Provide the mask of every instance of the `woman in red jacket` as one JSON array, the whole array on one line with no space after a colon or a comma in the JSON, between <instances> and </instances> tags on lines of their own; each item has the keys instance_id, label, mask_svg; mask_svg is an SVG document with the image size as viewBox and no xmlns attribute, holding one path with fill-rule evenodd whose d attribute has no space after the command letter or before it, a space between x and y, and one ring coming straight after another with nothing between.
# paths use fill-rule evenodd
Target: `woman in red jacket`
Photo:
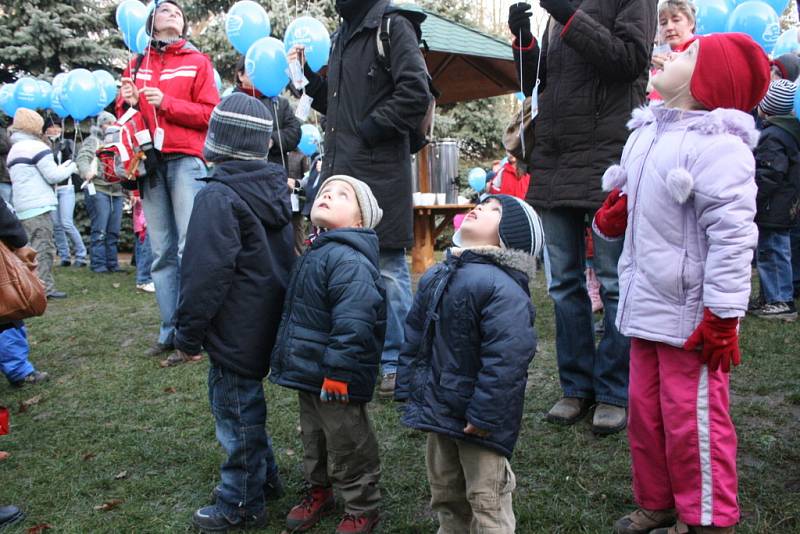
<instances>
[{"instance_id":1,"label":"woman in red jacket","mask_svg":"<svg viewBox=\"0 0 800 534\"><path fill-rule=\"evenodd\" d=\"M134 58L125 70L116 110L119 118L131 107L138 109L151 135L158 162L156 166L149 155L148 175L140 181L143 206L153 253L152 275L161 317L161 326L158 342L147 354L155 355L172 350L179 285L180 262L195 195L204 184L199 179L208 175L202 152L211 111L219 101L211 61L185 39L187 27L182 9L174 0L161 1L147 20L153 39L145 53Z\"/></svg>"},{"instance_id":2,"label":"woman in red jacket","mask_svg":"<svg viewBox=\"0 0 800 534\"><path fill-rule=\"evenodd\" d=\"M522 173L516 165L517 161L515 157L508 153L506 163L499 169L490 184L490 194L505 194L519 198L524 199L527 195L530 179L529 173Z\"/></svg>"}]
</instances>

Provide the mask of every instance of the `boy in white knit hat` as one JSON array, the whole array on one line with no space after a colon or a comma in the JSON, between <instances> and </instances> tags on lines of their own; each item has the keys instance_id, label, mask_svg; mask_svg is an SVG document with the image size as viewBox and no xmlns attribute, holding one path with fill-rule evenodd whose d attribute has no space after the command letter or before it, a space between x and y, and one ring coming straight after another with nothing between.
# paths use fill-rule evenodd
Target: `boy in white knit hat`
<instances>
[{"instance_id":1,"label":"boy in white knit hat","mask_svg":"<svg viewBox=\"0 0 800 534\"><path fill-rule=\"evenodd\" d=\"M328 178L322 185L311 209L311 222L323 230L296 262L289 286L275 348L272 353L270 381L299 391L300 421L304 451L304 469L309 492L287 515L287 527L293 531L306 531L334 509L334 487L339 491L344 502L345 513L336 531L340 534L372 532L378 522L380 464L377 443L365 406L372 398L385 336L386 318L385 294L380 275L378 238L373 229L381 220L382 212L369 187L361 181L348 176L339 175Z\"/></svg>"}]
</instances>

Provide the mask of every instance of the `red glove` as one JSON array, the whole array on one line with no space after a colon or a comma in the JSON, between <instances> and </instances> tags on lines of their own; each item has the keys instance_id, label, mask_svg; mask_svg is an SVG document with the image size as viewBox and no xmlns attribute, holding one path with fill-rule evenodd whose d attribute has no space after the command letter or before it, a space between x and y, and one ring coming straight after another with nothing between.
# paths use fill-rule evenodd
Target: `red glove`
<instances>
[{"instance_id":1,"label":"red glove","mask_svg":"<svg viewBox=\"0 0 800 534\"><path fill-rule=\"evenodd\" d=\"M333 380L328 378L324 378L320 394L320 399L324 402L329 402L338 401L344 403L349 403L348 384L344 382Z\"/></svg>"},{"instance_id":2,"label":"red glove","mask_svg":"<svg viewBox=\"0 0 800 534\"><path fill-rule=\"evenodd\" d=\"M709 370L716 371L721 365L724 372L730 372L732 362L734 366L741 364L741 359L738 341L738 318L719 318L706 308L701 322L685 344L684 349L690 351L701 349L701 360L708 365Z\"/></svg>"},{"instance_id":3,"label":"red glove","mask_svg":"<svg viewBox=\"0 0 800 534\"><path fill-rule=\"evenodd\" d=\"M623 195L619 189L615 188L609 194L601 206L596 213L594 219L594 225L604 237L613 238L621 237L625 232L627 225L627 195Z\"/></svg>"}]
</instances>

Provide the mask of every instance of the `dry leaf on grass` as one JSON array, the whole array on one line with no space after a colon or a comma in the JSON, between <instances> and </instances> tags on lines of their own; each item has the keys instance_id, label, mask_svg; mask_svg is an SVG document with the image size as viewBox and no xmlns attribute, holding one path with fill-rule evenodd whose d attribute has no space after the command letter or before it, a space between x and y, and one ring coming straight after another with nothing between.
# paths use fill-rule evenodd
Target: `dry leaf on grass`
<instances>
[{"instance_id":1,"label":"dry leaf on grass","mask_svg":"<svg viewBox=\"0 0 800 534\"><path fill-rule=\"evenodd\" d=\"M9 458L11 454L5 451L0 451L0 461L3 461Z\"/></svg>"},{"instance_id":2,"label":"dry leaf on grass","mask_svg":"<svg viewBox=\"0 0 800 534\"><path fill-rule=\"evenodd\" d=\"M169 387L164 389L164 392L168 394L173 394L177 393L177 391L175 387Z\"/></svg>"},{"instance_id":3,"label":"dry leaf on grass","mask_svg":"<svg viewBox=\"0 0 800 534\"><path fill-rule=\"evenodd\" d=\"M39 534L45 530L52 529L53 529L52 525L48 524L38 524L28 528L26 531L27 534Z\"/></svg>"},{"instance_id":4,"label":"dry leaf on grass","mask_svg":"<svg viewBox=\"0 0 800 534\"><path fill-rule=\"evenodd\" d=\"M22 413L26 412L28 408L37 404L41 401L43 395L39 394L27 400L20 402L19 407L18 413Z\"/></svg>"},{"instance_id":5,"label":"dry leaf on grass","mask_svg":"<svg viewBox=\"0 0 800 534\"><path fill-rule=\"evenodd\" d=\"M128 472L125 470L122 471L114 476L115 479L118 480L124 479L128 477Z\"/></svg>"},{"instance_id":6,"label":"dry leaf on grass","mask_svg":"<svg viewBox=\"0 0 800 534\"><path fill-rule=\"evenodd\" d=\"M113 288L118 289L120 287L120 283L113 283L112 286Z\"/></svg>"},{"instance_id":7,"label":"dry leaf on grass","mask_svg":"<svg viewBox=\"0 0 800 534\"><path fill-rule=\"evenodd\" d=\"M82 457L83 460L86 461L93 459L96 455L97 454L90 452L86 452Z\"/></svg>"},{"instance_id":8,"label":"dry leaf on grass","mask_svg":"<svg viewBox=\"0 0 800 534\"><path fill-rule=\"evenodd\" d=\"M290 457L295 455L295 451L292 449L286 449L285 454Z\"/></svg>"},{"instance_id":9,"label":"dry leaf on grass","mask_svg":"<svg viewBox=\"0 0 800 534\"><path fill-rule=\"evenodd\" d=\"M120 499L112 499L107 501L100 505L94 507L94 510L101 511L110 511L118 506L124 502Z\"/></svg>"}]
</instances>

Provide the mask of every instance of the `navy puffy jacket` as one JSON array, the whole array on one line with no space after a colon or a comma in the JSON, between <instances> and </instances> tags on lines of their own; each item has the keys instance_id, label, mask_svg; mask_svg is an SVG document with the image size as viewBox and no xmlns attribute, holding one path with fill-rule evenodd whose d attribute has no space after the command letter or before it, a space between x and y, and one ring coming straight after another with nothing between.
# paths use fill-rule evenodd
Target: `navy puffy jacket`
<instances>
[{"instance_id":1,"label":"navy puffy jacket","mask_svg":"<svg viewBox=\"0 0 800 534\"><path fill-rule=\"evenodd\" d=\"M286 387L318 394L324 378L347 382L351 401L368 402L372 398L385 336L386 316L385 292L380 276L378 238L374 230L346 228L326 232L317 237L309 249L296 261L286 298L277 343L272 353L270 381Z\"/></svg>"},{"instance_id":2,"label":"navy puffy jacket","mask_svg":"<svg viewBox=\"0 0 800 534\"><path fill-rule=\"evenodd\" d=\"M430 269L422 278L406 324L405 342L400 356L395 395L395 399L407 401L402 422L412 428L440 433L490 448L508 457L512 454L518 435L522 416L528 367L536 351L535 311L529 297L527 267L533 260L520 252L489 247L477 249L451 249L445 261ZM467 422L491 433L485 438L463 434Z\"/></svg>"}]
</instances>

